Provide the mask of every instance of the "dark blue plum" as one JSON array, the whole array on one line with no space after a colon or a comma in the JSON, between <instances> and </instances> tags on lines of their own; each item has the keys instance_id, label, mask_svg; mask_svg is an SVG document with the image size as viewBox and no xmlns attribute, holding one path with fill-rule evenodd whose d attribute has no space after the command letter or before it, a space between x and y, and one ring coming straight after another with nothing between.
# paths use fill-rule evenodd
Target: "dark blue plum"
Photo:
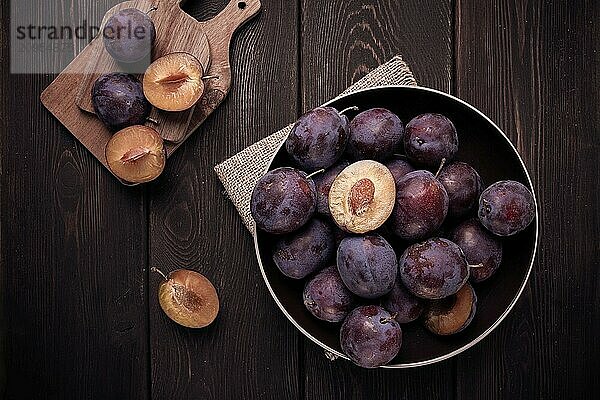
<instances>
[{"instance_id":1,"label":"dark blue plum","mask_svg":"<svg viewBox=\"0 0 600 400\"><path fill-rule=\"evenodd\" d=\"M317 212L322 215L330 217L331 213L329 207L329 193L332 183L342 170L346 168L350 163L346 161L341 161L341 162L331 167L321 174L316 174L313 178L316 186L317 194Z\"/></svg>"},{"instance_id":2,"label":"dark blue plum","mask_svg":"<svg viewBox=\"0 0 600 400\"><path fill-rule=\"evenodd\" d=\"M440 299L456 294L469 278L469 268L465 257L459 246L449 240L441 238L432 238L423 242L412 245L405 250L399 261L399 274L403 283L410 292L419 297L427 299Z\"/></svg>"},{"instance_id":3,"label":"dark blue plum","mask_svg":"<svg viewBox=\"0 0 600 400\"><path fill-rule=\"evenodd\" d=\"M275 244L273 250L273 258L274 262L281 272L288 277L296 279L301 279L309 275L314 272L324 268L334 260L335 254L335 240L333 231L330 225L318 219L314 219L310 221L298 231L287 235L279 239Z\"/></svg>"},{"instance_id":4,"label":"dark blue plum","mask_svg":"<svg viewBox=\"0 0 600 400\"><path fill-rule=\"evenodd\" d=\"M510 236L519 233L529 226L535 217L535 204L533 196L530 190L522 184L515 181L507 180L495 183L483 191L480 197L478 213L479 219L483 226L493 233L499 236Z\"/></svg>"},{"instance_id":5,"label":"dark blue plum","mask_svg":"<svg viewBox=\"0 0 600 400\"><path fill-rule=\"evenodd\" d=\"M424 309L424 301L411 293L404 285L398 277L391 292L384 296L381 302L381 306L393 315L395 315L395 320L401 324L412 322L419 318Z\"/></svg>"},{"instance_id":6,"label":"dark blue plum","mask_svg":"<svg viewBox=\"0 0 600 400\"><path fill-rule=\"evenodd\" d=\"M130 74L120 73L110 73L99 77L93 85L92 94L92 101L96 115L111 131L118 131L127 127L137 125L143 125L150 114L152 107L144 96L142 84L136 77Z\"/></svg>"},{"instance_id":7,"label":"dark blue plum","mask_svg":"<svg viewBox=\"0 0 600 400\"><path fill-rule=\"evenodd\" d=\"M404 137L404 149L409 159L417 165L433 168L438 168L443 158L449 161L454 158L458 150L458 136L454 124L446 117L439 114L423 114L414 118L407 124Z\"/></svg>"},{"instance_id":8,"label":"dark blue plum","mask_svg":"<svg viewBox=\"0 0 600 400\"><path fill-rule=\"evenodd\" d=\"M152 48L156 37L156 32L154 24L151 18L145 13L139 10L131 8L121 10L109 18L103 30L103 39L104 45L108 53L118 62L128 64L145 62L146 66L150 64Z\"/></svg>"},{"instance_id":9,"label":"dark blue plum","mask_svg":"<svg viewBox=\"0 0 600 400\"><path fill-rule=\"evenodd\" d=\"M353 309L355 301L355 297L345 286L335 266L331 266L323 270L307 282L303 292L303 298L304 304L311 314L317 318L329 322L339 322L343 320L349 312Z\"/></svg>"},{"instance_id":10,"label":"dark blue plum","mask_svg":"<svg viewBox=\"0 0 600 400\"><path fill-rule=\"evenodd\" d=\"M371 234L364 236L350 236L343 239L339 246L337 253L337 265L341 278L350 291L363 298L371 299L380 297L391 291L394 285L398 270L396 254L390 244L380 235Z\"/></svg>"},{"instance_id":11,"label":"dark blue plum","mask_svg":"<svg viewBox=\"0 0 600 400\"><path fill-rule=\"evenodd\" d=\"M310 172L330 167L338 161L345 151L348 138L346 129L347 119L340 115L337 110L331 107L318 107L304 114L293 127L285 143L287 152L299 167Z\"/></svg>"},{"instance_id":12,"label":"dark blue plum","mask_svg":"<svg viewBox=\"0 0 600 400\"><path fill-rule=\"evenodd\" d=\"M396 159L392 160L385 164L392 174L394 178L396 185L398 185L398 182L407 174L416 170L408 161L401 158Z\"/></svg>"},{"instance_id":13,"label":"dark blue plum","mask_svg":"<svg viewBox=\"0 0 600 400\"><path fill-rule=\"evenodd\" d=\"M404 133L404 127L402 122L397 115L386 109L382 108L374 108L365 111L359 114L350 122L349 129L349 139L347 149L349 156L354 160L366 160L384 161L398 151L401 146Z\"/></svg>"},{"instance_id":14,"label":"dark blue plum","mask_svg":"<svg viewBox=\"0 0 600 400\"><path fill-rule=\"evenodd\" d=\"M449 203L448 216L454 218L462 217L474 210L478 202L482 189L482 182L481 178L475 169L468 164L463 162L454 162L444 167L438 176L438 178L448 193Z\"/></svg>"},{"instance_id":15,"label":"dark blue plum","mask_svg":"<svg viewBox=\"0 0 600 400\"><path fill-rule=\"evenodd\" d=\"M474 282L481 282L491 277L501 265L503 250L502 244L500 240L488 231L475 218L464 222L457 226L450 235L450 239L460 247L464 254L468 262L471 266L470 271L470 279Z\"/></svg>"},{"instance_id":16,"label":"dark blue plum","mask_svg":"<svg viewBox=\"0 0 600 400\"><path fill-rule=\"evenodd\" d=\"M409 241L414 241L424 239L431 236L442 226L448 211L448 195L442 184L429 171L419 170L408 173L396 183L396 198L395 205L389 220L392 231L400 238Z\"/></svg>"},{"instance_id":17,"label":"dark blue plum","mask_svg":"<svg viewBox=\"0 0 600 400\"><path fill-rule=\"evenodd\" d=\"M342 349L352 362L364 368L376 368L387 364L395 358L399 351L402 344L402 331L400 325L394 319L390 313L375 304L356 308L345 319L340 331L340 342Z\"/></svg>"},{"instance_id":18,"label":"dark blue plum","mask_svg":"<svg viewBox=\"0 0 600 400\"><path fill-rule=\"evenodd\" d=\"M269 233L278 234L290 233L299 229L312 217L316 209L316 188L313 180L307 177L306 173L290 167L284 167L271 170L259 180L252 193L250 206L252 216L258 228Z\"/></svg>"}]
</instances>

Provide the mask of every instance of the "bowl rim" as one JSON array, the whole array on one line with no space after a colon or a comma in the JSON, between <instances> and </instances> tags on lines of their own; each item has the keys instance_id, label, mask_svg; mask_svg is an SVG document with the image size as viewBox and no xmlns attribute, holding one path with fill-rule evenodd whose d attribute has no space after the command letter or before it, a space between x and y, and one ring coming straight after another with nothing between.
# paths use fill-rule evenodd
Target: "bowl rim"
<instances>
[{"instance_id":1,"label":"bowl rim","mask_svg":"<svg viewBox=\"0 0 600 400\"><path fill-rule=\"evenodd\" d=\"M335 102L359 93L369 92L384 89L405 89L429 92L446 97L467 107L481 116L504 138L516 155L526 176L528 184L532 191L535 208L535 240L530 263L525 277L517 293L506 309L490 327L470 342L451 352L431 359L410 363L390 364L379 367L382 368L395 369L410 368L433 364L448 359L461 353L477 344L492 332L506 318L521 296L528 282L536 258L539 241L539 211L537 197L529 172L523 160L516 147L508 137L492 120L479 110L467 102L447 93L434 89L422 86L406 85L382 85L363 89L341 95L327 102L321 106L328 106ZM272 297L281 311L294 326L304 335L327 352L332 354L336 358L349 359L346 355L326 345L306 331L287 311L276 295L267 277L261 258L256 226L254 225L252 232L255 248L255 252L263 279ZM284 140L273 155L264 173L268 171L285 142Z\"/></svg>"}]
</instances>

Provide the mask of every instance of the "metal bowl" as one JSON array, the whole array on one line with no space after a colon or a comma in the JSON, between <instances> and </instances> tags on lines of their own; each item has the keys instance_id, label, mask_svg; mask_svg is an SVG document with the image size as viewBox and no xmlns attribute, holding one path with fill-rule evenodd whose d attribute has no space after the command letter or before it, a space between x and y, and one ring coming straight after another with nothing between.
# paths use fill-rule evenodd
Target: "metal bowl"
<instances>
[{"instance_id":1,"label":"metal bowl","mask_svg":"<svg viewBox=\"0 0 600 400\"><path fill-rule=\"evenodd\" d=\"M362 110L374 107L384 107L397 114L405 124L416 115L429 112L441 113L453 120L458 132L460 145L457 159L473 165L487 184L506 179L516 180L524 184L533 192L532 182L524 164L516 149L507 137L489 118L472 106L457 98L442 92L428 88L407 86L384 86L364 90L337 98L326 104L339 110L356 105ZM504 251L502 265L495 275L487 281L474 286L478 298L477 313L471 324L461 333L447 337L436 336L425 330L419 322L403 325L403 345L398 355L386 368L407 368L430 364L447 359L473 346L493 331L508 314L523 291L532 268L538 240L538 216L537 211L535 221L524 231L513 237L504 239ZM305 282L290 279L281 274L272 261L271 250L276 238L272 235L260 231L255 233L255 247L260 268L266 284L275 301L283 313L304 335L330 353L345 358L339 343L339 324L332 324L317 320L305 309L302 299L302 292ZM278 151L268 169L293 165L282 146Z\"/></svg>"}]
</instances>

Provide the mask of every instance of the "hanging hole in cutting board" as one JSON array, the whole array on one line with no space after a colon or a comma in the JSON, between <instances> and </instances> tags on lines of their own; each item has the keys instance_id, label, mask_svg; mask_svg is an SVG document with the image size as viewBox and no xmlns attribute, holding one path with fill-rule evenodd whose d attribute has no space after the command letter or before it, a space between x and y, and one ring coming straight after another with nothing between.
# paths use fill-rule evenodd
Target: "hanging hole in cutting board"
<instances>
[{"instance_id":1,"label":"hanging hole in cutting board","mask_svg":"<svg viewBox=\"0 0 600 400\"><path fill-rule=\"evenodd\" d=\"M231 0L204 0L202 1L189 1L183 2L182 9L197 20L201 22L206 22L212 19L222 11L224 10Z\"/></svg>"},{"instance_id":2,"label":"hanging hole in cutting board","mask_svg":"<svg viewBox=\"0 0 600 400\"><path fill-rule=\"evenodd\" d=\"M246 2L240 1L242 2L238 2L238 8L242 10L246 8L247 5Z\"/></svg>"}]
</instances>

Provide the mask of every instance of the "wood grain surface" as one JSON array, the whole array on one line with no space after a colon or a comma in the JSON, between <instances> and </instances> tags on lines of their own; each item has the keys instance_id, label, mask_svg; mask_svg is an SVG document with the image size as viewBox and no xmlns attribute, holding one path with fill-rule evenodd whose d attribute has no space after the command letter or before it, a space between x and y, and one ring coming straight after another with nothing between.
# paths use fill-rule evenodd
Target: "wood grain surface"
<instances>
[{"instance_id":1,"label":"wood grain surface","mask_svg":"<svg viewBox=\"0 0 600 400\"><path fill-rule=\"evenodd\" d=\"M134 0L116 4L100 19L103 30L108 20L116 11L127 8L149 9L157 30L156 42L153 51L153 57L159 57L169 53L186 51L197 57L205 68L204 75L218 78L204 80L204 91L200 100L192 109L175 113L169 113L154 109L146 125L154 127L164 139L168 158L221 103L228 93L231 83L231 69L229 61L230 42L235 31L258 13L260 9L260 0L248 0L241 2L230 0L222 11L209 20L200 22L181 10L179 0ZM103 47L102 35L97 35L41 94L40 98L45 107L108 169L104 148L113 133L94 115L90 92L94 81L103 73L122 70ZM121 180L123 184L134 186Z\"/></svg>"},{"instance_id":2,"label":"wood grain surface","mask_svg":"<svg viewBox=\"0 0 600 400\"><path fill-rule=\"evenodd\" d=\"M599 391L600 350L596 338L600 330L599 207L600 57L600 3L589 0L564 1L385 0L262 0L262 13L231 42L232 89L227 99L171 159L161 179L143 188L122 187L43 107L37 98L54 75L8 75L9 3L2 2L0 113L0 399L469 399L590 399ZM541 241L529 285L513 311L491 335L461 355L438 364L407 370L362 370L343 360L328 361L322 350L299 333L278 310L260 276L251 239L211 169L214 165L295 119L301 113L327 100L398 52L408 61L420 84L455 94L482 110L503 129L520 151L532 176L541 209ZM161 278L148 270L154 266L166 272L185 266L207 275L219 292L222 309L214 325L197 332L176 326L162 314L155 295ZM65 22L85 7L99 20L118 0L81 0L52 3L64 10ZM200 21L208 21L225 7L228 0L189 0L183 9Z\"/></svg>"}]
</instances>

